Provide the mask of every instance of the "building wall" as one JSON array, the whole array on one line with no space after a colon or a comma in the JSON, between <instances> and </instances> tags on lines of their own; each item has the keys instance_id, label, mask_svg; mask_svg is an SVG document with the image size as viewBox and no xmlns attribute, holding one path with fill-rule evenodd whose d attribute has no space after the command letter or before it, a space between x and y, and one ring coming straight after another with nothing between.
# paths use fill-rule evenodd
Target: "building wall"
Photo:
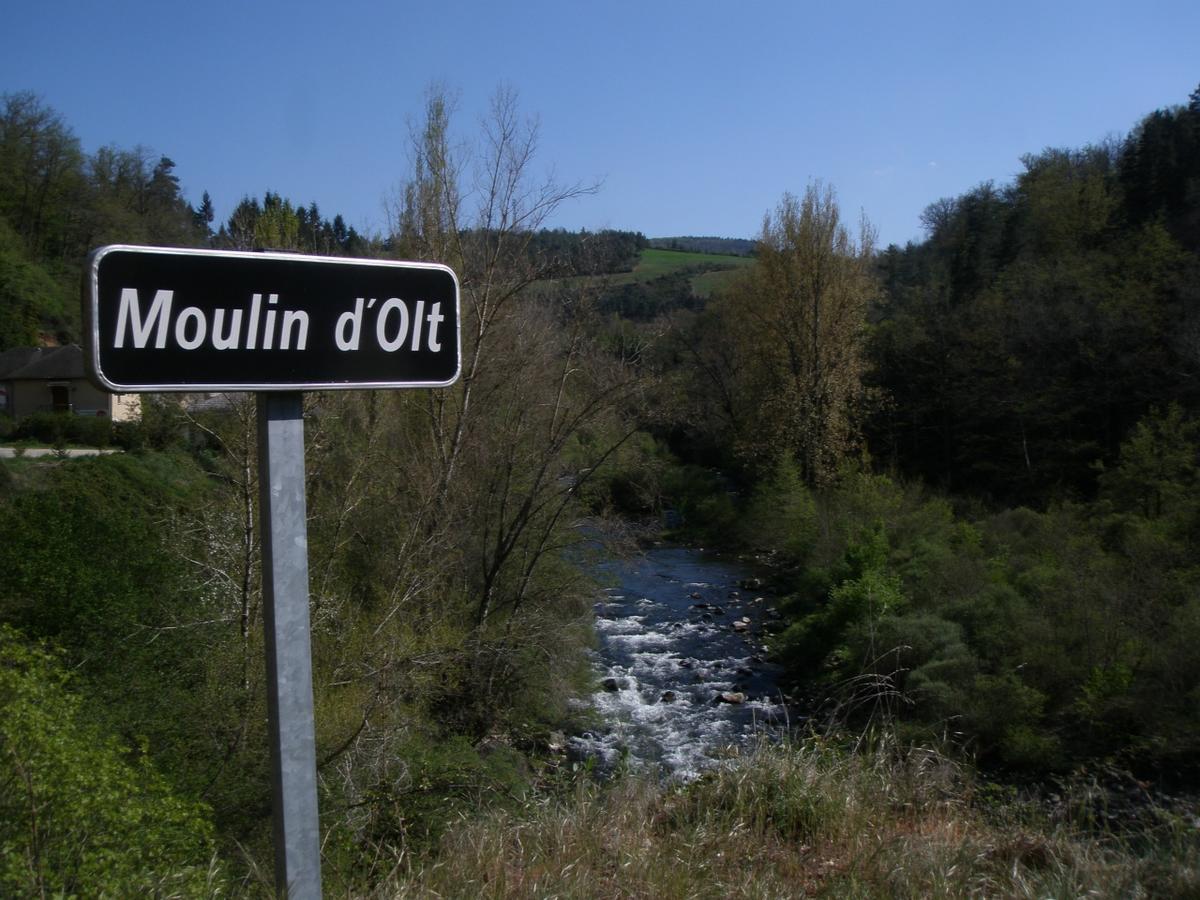
<instances>
[{"instance_id":1,"label":"building wall","mask_svg":"<svg viewBox=\"0 0 1200 900\"><path fill-rule=\"evenodd\" d=\"M18 380L9 383L9 408L14 419L20 419L38 412L54 411L52 385L67 385L71 408L75 413L83 415L112 415L112 395L102 392L85 380L78 379L52 381Z\"/></svg>"},{"instance_id":2,"label":"building wall","mask_svg":"<svg viewBox=\"0 0 1200 900\"><path fill-rule=\"evenodd\" d=\"M7 391L7 408L0 404L0 413L8 413L15 421L35 413L54 411L52 385L64 385L68 387L71 411L78 415L91 416L110 416L114 422L138 421L141 417L142 405L140 394L125 394L115 395L99 389L85 379L65 379L52 381L32 380L20 380L0 383Z\"/></svg>"},{"instance_id":3,"label":"building wall","mask_svg":"<svg viewBox=\"0 0 1200 900\"><path fill-rule=\"evenodd\" d=\"M140 394L120 394L111 396L113 422L140 421L142 412L142 404Z\"/></svg>"}]
</instances>

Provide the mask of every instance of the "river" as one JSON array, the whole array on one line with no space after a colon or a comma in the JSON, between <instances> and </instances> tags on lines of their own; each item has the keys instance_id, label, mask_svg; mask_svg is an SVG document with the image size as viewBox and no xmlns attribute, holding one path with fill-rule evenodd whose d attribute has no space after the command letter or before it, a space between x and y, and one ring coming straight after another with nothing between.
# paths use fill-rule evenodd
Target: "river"
<instances>
[{"instance_id":1,"label":"river","mask_svg":"<svg viewBox=\"0 0 1200 900\"><path fill-rule=\"evenodd\" d=\"M771 622L778 618L769 598L743 568L684 547L655 546L630 559L610 559L595 566L607 587L595 607L599 645L595 655L599 687L589 699L604 725L570 740L572 754L610 768L622 762L639 769L657 768L666 776L687 779L765 733L776 733L789 722L789 711L777 687L779 668L768 661Z\"/></svg>"}]
</instances>

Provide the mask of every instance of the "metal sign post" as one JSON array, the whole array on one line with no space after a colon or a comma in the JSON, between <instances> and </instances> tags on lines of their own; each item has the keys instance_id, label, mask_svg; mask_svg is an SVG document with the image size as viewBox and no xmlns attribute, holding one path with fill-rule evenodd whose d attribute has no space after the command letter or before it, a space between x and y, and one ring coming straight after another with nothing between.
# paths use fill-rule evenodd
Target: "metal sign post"
<instances>
[{"instance_id":1,"label":"metal sign post","mask_svg":"<svg viewBox=\"0 0 1200 900\"><path fill-rule=\"evenodd\" d=\"M257 397L260 509L260 526L263 544L264 618L274 822L276 893L292 900L310 900L321 897L321 884L309 606L303 416L301 392L261 393Z\"/></svg>"}]
</instances>

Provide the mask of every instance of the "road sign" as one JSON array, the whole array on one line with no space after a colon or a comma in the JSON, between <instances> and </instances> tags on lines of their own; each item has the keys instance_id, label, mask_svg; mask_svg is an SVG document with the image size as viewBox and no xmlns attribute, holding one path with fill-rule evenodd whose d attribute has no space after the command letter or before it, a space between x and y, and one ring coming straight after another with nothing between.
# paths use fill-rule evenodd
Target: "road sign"
<instances>
[{"instance_id":1,"label":"road sign","mask_svg":"<svg viewBox=\"0 0 1200 900\"><path fill-rule=\"evenodd\" d=\"M86 270L84 287L86 358L91 379L109 391L298 391L319 389L441 387L456 381L460 368L459 292L457 278L448 267L432 264L303 256L294 254L190 250L114 245L93 251Z\"/></svg>"},{"instance_id":2,"label":"road sign","mask_svg":"<svg viewBox=\"0 0 1200 900\"><path fill-rule=\"evenodd\" d=\"M90 255L83 290L87 368L93 381L109 391L258 391L260 512L267 673L277 891L280 896L310 900L321 897L320 855L310 638L302 391L316 389L445 387L457 379L460 369L459 289L454 272L441 265L313 257L280 253L216 252L116 245L97 249Z\"/></svg>"}]
</instances>

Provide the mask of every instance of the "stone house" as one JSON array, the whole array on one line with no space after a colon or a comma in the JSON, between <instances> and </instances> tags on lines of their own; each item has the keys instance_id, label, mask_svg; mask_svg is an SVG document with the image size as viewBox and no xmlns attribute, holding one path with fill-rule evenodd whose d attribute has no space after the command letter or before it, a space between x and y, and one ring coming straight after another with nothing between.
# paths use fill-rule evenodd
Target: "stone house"
<instances>
[{"instance_id":1,"label":"stone house","mask_svg":"<svg viewBox=\"0 0 1200 900\"><path fill-rule=\"evenodd\" d=\"M141 398L137 394L114 395L93 385L86 375L82 347L72 344L58 347L30 348L16 348L0 352L0 412L18 420L38 412L70 412L78 415L108 417L114 421L131 421L141 417Z\"/></svg>"}]
</instances>

